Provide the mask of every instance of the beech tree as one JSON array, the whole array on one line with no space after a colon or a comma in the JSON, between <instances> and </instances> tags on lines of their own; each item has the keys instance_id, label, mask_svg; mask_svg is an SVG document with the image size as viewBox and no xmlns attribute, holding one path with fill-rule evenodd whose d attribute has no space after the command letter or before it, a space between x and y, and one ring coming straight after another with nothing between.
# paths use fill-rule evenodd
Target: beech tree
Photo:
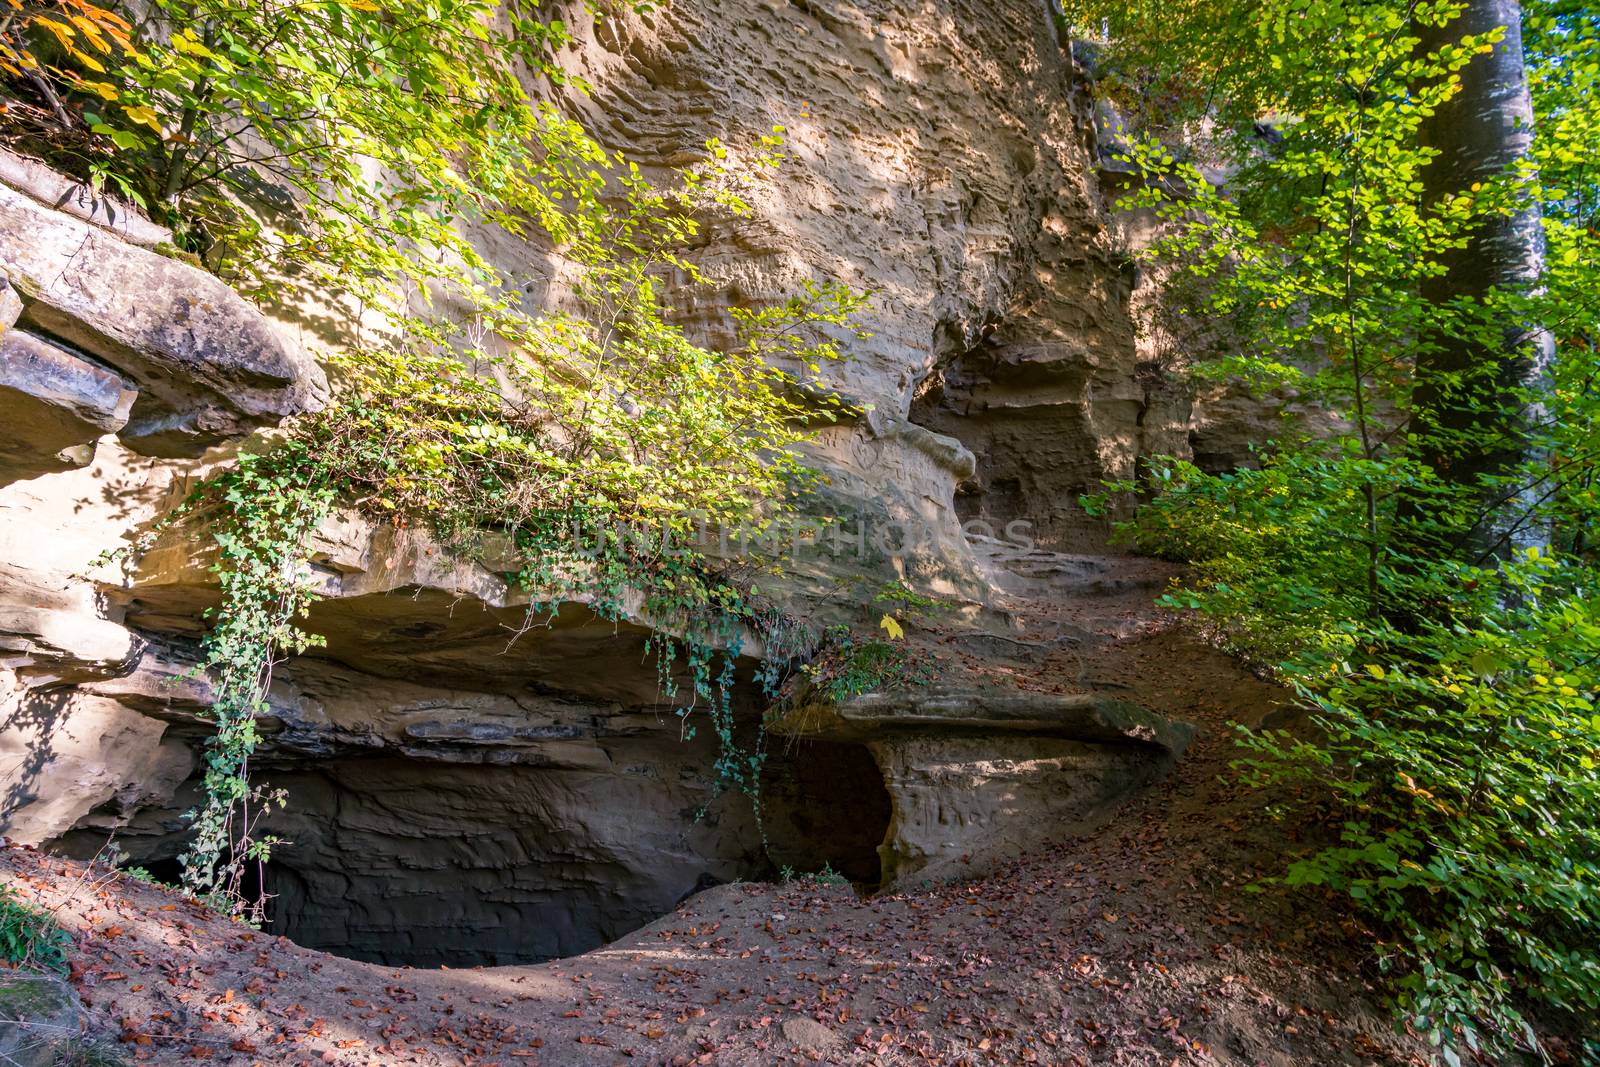
<instances>
[{"instance_id":1,"label":"beech tree","mask_svg":"<svg viewBox=\"0 0 1600 1067\"><path fill-rule=\"evenodd\" d=\"M1419 48L1433 52L1465 34L1489 37L1494 43L1456 75L1457 88L1420 127L1422 145L1439 153L1422 171L1424 201L1434 205L1466 191L1497 190L1502 203L1482 215L1461 241L1438 252L1439 270L1421 279L1422 297L1439 308L1477 309L1483 321L1432 331L1417 349L1411 428L1417 458L1443 479L1465 490L1473 506L1459 528L1440 531L1430 509L1413 494L1404 513L1415 522L1434 518L1436 529L1475 560L1542 543L1529 503L1510 483L1535 450L1531 424L1543 408L1539 397L1554 352L1550 335L1526 317L1514 296L1536 287L1545 269L1541 203L1530 186L1534 115L1524 58L1521 9L1517 0L1467 0L1458 17L1441 25L1418 24ZM1503 506L1522 499L1524 508Z\"/></svg>"}]
</instances>

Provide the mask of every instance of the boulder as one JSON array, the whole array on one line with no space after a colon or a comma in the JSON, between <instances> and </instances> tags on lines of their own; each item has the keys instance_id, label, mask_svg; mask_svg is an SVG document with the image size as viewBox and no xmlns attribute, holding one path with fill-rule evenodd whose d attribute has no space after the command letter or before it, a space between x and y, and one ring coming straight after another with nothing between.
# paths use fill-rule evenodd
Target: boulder
<instances>
[{"instance_id":1,"label":"boulder","mask_svg":"<svg viewBox=\"0 0 1600 1067\"><path fill-rule=\"evenodd\" d=\"M94 442L103 435L119 431L126 423L136 394L118 374L24 330L12 328L0 335L0 408L7 416L0 428L0 482L86 465L92 457Z\"/></svg>"},{"instance_id":2,"label":"boulder","mask_svg":"<svg viewBox=\"0 0 1600 1067\"><path fill-rule=\"evenodd\" d=\"M116 198L95 189L88 183L60 174L42 162L0 148L0 182L27 195L41 205L83 220L115 234L129 243L149 248L172 244L172 234L170 230L147 219L136 209Z\"/></svg>"},{"instance_id":3,"label":"boulder","mask_svg":"<svg viewBox=\"0 0 1600 1067\"><path fill-rule=\"evenodd\" d=\"M287 346L269 321L217 278L197 268L125 242L100 227L44 207L11 188L0 185L0 266L22 298L21 324L38 335L70 346L123 376L138 392L119 435L137 451L156 456L196 455L209 446L321 406L328 394L324 374L308 356Z\"/></svg>"},{"instance_id":4,"label":"boulder","mask_svg":"<svg viewBox=\"0 0 1600 1067\"><path fill-rule=\"evenodd\" d=\"M117 1063L117 1059L109 1054L91 1059L86 1046L87 1021L82 1003L66 981L56 976L16 971L0 971L0 1062L10 1067L56 1067L77 1063Z\"/></svg>"}]
</instances>

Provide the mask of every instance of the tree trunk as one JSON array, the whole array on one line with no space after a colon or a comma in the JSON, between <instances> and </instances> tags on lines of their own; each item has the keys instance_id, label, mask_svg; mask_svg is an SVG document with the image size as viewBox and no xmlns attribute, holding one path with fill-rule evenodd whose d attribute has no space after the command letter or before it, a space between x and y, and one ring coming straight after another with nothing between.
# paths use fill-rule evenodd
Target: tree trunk
<instances>
[{"instance_id":1,"label":"tree trunk","mask_svg":"<svg viewBox=\"0 0 1600 1067\"><path fill-rule=\"evenodd\" d=\"M1518 547L1544 540L1525 515L1528 502L1510 486L1485 484L1485 479L1512 474L1530 455L1530 424L1538 415L1537 402L1530 399L1548 370L1552 349L1549 335L1522 321L1499 321L1479 331L1439 331L1427 339L1418 358L1411 430L1416 434L1418 455L1448 485L1460 489L1472 508L1466 519L1443 520L1440 508L1412 499L1401 505L1402 538L1420 549L1443 550L1472 561L1502 558ZM1460 73L1461 89L1424 124L1423 143L1441 152L1424 170L1424 196L1429 203L1500 179L1530 153L1533 131L1533 112L1524 64L1519 0L1467 0L1462 14L1442 27L1420 27L1424 51L1503 26L1506 33L1490 54L1475 56ZM1493 290L1525 291L1536 285L1544 267L1540 207L1530 195L1515 214L1490 216L1477 223L1465 247L1442 255L1443 275L1424 281L1421 295L1436 308L1463 298L1476 305Z\"/></svg>"}]
</instances>

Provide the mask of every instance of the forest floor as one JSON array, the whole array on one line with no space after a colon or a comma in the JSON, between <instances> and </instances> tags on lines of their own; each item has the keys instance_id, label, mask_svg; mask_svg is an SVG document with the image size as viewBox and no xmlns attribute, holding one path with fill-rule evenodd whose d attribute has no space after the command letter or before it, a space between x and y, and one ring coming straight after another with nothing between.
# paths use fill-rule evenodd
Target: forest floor
<instances>
[{"instance_id":1,"label":"forest floor","mask_svg":"<svg viewBox=\"0 0 1600 1067\"><path fill-rule=\"evenodd\" d=\"M1098 832L1045 846L969 881L931 884L861 899L850 888L804 880L784 884L742 883L710 889L632 935L581 956L540 965L424 970L362 963L312 951L230 921L168 890L23 848L0 850L0 873L52 909L74 940L71 981L88 1007L92 1030L126 1060L143 1063L512 1065L525 1064L1178 1064L1303 1065L1424 1063L1421 1044L1395 1032L1375 979L1370 937L1317 898L1245 888L1304 845L1295 826L1269 817L1267 799L1236 782L1230 721L1256 721L1282 703L1282 694L1147 605L1149 592L1094 597L1090 618L1074 616L1072 602L1014 605L1026 632L1085 626L1104 636L1011 672L974 655L970 671L1014 673L1011 684L1056 690L1092 684L1199 727L1195 742L1167 779L1139 794Z\"/></svg>"}]
</instances>

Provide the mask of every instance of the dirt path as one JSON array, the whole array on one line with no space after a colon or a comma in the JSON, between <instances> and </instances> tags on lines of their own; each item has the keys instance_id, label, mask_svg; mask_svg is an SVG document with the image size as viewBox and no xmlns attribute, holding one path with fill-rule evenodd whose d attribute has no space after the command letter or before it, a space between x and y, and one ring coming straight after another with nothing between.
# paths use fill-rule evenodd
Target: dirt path
<instances>
[{"instance_id":1,"label":"dirt path","mask_svg":"<svg viewBox=\"0 0 1600 1067\"><path fill-rule=\"evenodd\" d=\"M847 888L807 883L720 886L617 943L572 959L536 966L426 971L370 965L317 953L221 919L166 891L19 849L0 852L0 869L52 906L77 941L72 977L101 1031L136 1062L377 1065L705 1063L976 1064L1418 1064L1417 1045L1396 1036L1365 969L1361 938L1306 898L1247 893L1240 888L1296 846L1291 830L1265 817L1262 800L1228 781L1229 719L1255 719L1275 704L1277 694L1195 639L1132 614L1120 637L1089 651L1063 651L1027 674L1035 685L1074 684L1085 678L1202 729L1173 776L1136 799L1105 829L1082 840L1060 842L966 884L926 885L861 901Z\"/></svg>"}]
</instances>

